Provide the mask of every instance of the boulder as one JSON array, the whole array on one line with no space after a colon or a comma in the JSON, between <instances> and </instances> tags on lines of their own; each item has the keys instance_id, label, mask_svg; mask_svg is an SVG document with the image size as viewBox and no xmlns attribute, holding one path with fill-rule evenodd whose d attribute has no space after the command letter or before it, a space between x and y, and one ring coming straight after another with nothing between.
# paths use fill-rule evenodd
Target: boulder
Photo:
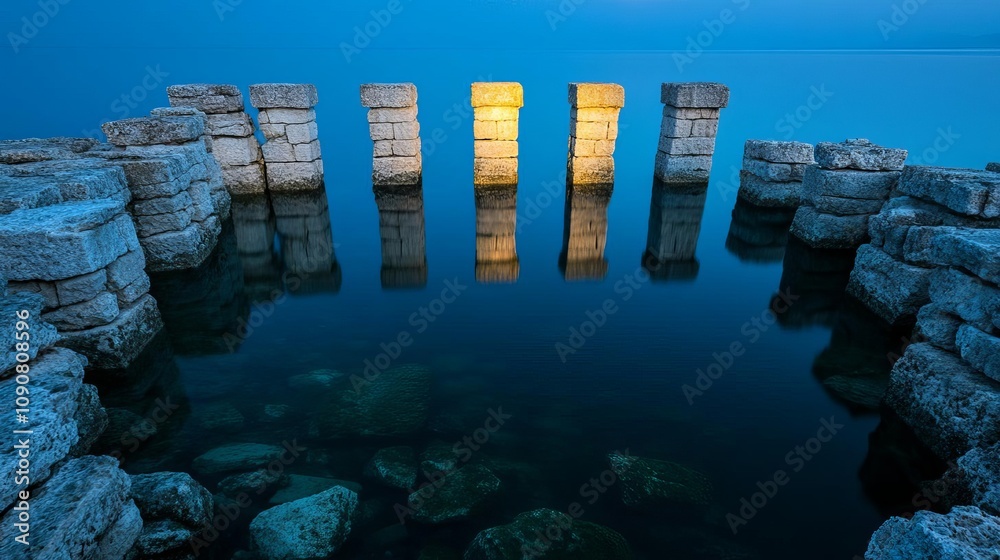
<instances>
[{"instance_id":1,"label":"boulder","mask_svg":"<svg viewBox=\"0 0 1000 560\"><path fill-rule=\"evenodd\" d=\"M137 554L137 558L156 558L160 555L174 551L178 553L177 557L186 560L189 556L178 550L182 547L188 547L197 534L188 527L173 520L165 519L146 523L134 545L133 553ZM170 555L171 560L175 557Z\"/></svg>"},{"instance_id":2,"label":"boulder","mask_svg":"<svg viewBox=\"0 0 1000 560\"><path fill-rule=\"evenodd\" d=\"M275 505L291 502L321 493L335 487L344 487L357 494L362 493L362 486L355 482L336 479L292 474L288 476L288 483L275 493L268 502Z\"/></svg>"},{"instance_id":3,"label":"boulder","mask_svg":"<svg viewBox=\"0 0 1000 560\"><path fill-rule=\"evenodd\" d=\"M309 560L328 557L336 553L350 534L353 517L358 505L358 495L344 487L338 486L316 495L268 509L258 515L250 524L250 535L256 549L263 560Z\"/></svg>"},{"instance_id":4,"label":"boulder","mask_svg":"<svg viewBox=\"0 0 1000 560\"><path fill-rule=\"evenodd\" d=\"M214 502L211 494L188 474L176 472L161 472L151 474L131 475L132 484L130 497L134 500L145 520L172 520L186 525L191 528L200 528L211 521L214 510Z\"/></svg>"},{"instance_id":5,"label":"boulder","mask_svg":"<svg viewBox=\"0 0 1000 560\"><path fill-rule=\"evenodd\" d=\"M223 495L235 499L242 494L253 495L263 495L269 491L274 492L290 483L290 477L283 472L276 475L264 469L260 469L252 472L230 475L219 482L218 489Z\"/></svg>"},{"instance_id":6,"label":"boulder","mask_svg":"<svg viewBox=\"0 0 1000 560\"><path fill-rule=\"evenodd\" d=\"M466 519L481 511L500 491L501 481L488 469L478 464L471 464L448 473L444 478L438 478L410 495L408 499L409 512L415 521L431 524L439 524Z\"/></svg>"},{"instance_id":7,"label":"boulder","mask_svg":"<svg viewBox=\"0 0 1000 560\"><path fill-rule=\"evenodd\" d=\"M232 471L246 470L265 466L271 462L279 459L285 450L284 448L272 445L249 443L237 443L222 446L211 450L194 459L193 464L194 470L201 474L214 474Z\"/></svg>"},{"instance_id":8,"label":"boulder","mask_svg":"<svg viewBox=\"0 0 1000 560\"><path fill-rule=\"evenodd\" d=\"M526 557L541 560L631 560L633 556L624 537L612 529L596 524L575 519L568 514L548 509L540 509L520 514L509 524L487 529L477 534L465 553L464 560L521 560ZM548 537L557 534L558 538Z\"/></svg>"},{"instance_id":9,"label":"boulder","mask_svg":"<svg viewBox=\"0 0 1000 560\"><path fill-rule=\"evenodd\" d=\"M947 515L924 511L917 512L910 521L896 516L884 523L873 536L865 555L865 560L995 560L1000 546L1000 519L986 515L976 507L956 507Z\"/></svg>"},{"instance_id":10,"label":"boulder","mask_svg":"<svg viewBox=\"0 0 1000 560\"><path fill-rule=\"evenodd\" d=\"M380 449L365 467L364 475L390 487L408 490L413 488L416 484L418 466L413 448L406 446L393 447Z\"/></svg>"},{"instance_id":11,"label":"boulder","mask_svg":"<svg viewBox=\"0 0 1000 560\"><path fill-rule=\"evenodd\" d=\"M1000 443L987 448L974 448L960 458L955 468L956 474L968 493L968 497L973 504L991 515L1000 515Z\"/></svg>"},{"instance_id":12,"label":"boulder","mask_svg":"<svg viewBox=\"0 0 1000 560\"><path fill-rule=\"evenodd\" d=\"M640 508L679 505L707 506L711 503L713 492L712 484L705 475L689 468L672 462L635 457L619 453L611 453L608 457L612 470L619 476L622 500L627 506Z\"/></svg>"}]
</instances>

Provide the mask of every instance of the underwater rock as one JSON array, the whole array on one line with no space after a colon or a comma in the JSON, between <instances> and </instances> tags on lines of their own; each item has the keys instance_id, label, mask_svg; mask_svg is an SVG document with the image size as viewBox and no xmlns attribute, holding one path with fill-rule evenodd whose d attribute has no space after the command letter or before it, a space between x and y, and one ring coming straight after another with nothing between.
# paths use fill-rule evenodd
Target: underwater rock
<instances>
[{"instance_id":1,"label":"underwater rock","mask_svg":"<svg viewBox=\"0 0 1000 560\"><path fill-rule=\"evenodd\" d=\"M173 520L193 528L202 527L211 521L214 509L213 497L205 488L186 473L174 472L161 472L151 474L131 475L132 486L130 496L135 502L145 520Z\"/></svg>"},{"instance_id":2,"label":"underwater rock","mask_svg":"<svg viewBox=\"0 0 1000 560\"><path fill-rule=\"evenodd\" d=\"M308 476L292 474L288 476L288 483L281 488L268 502L273 505L278 505L298 500L321 493L338 486L346 488L357 494L362 493L362 486L355 482L330 478Z\"/></svg>"},{"instance_id":3,"label":"underwater rock","mask_svg":"<svg viewBox=\"0 0 1000 560\"><path fill-rule=\"evenodd\" d=\"M520 514L509 524L484 530L477 535L466 551L464 560L520 560L527 557L542 560L570 559L577 560L631 560L633 556L624 537L612 529L592 523L576 520L567 514L548 509L539 509ZM543 536L557 531L561 538L550 540Z\"/></svg>"},{"instance_id":4,"label":"underwater rock","mask_svg":"<svg viewBox=\"0 0 1000 560\"><path fill-rule=\"evenodd\" d=\"M264 560L307 560L331 556L339 549L350 533L354 514L358 504L358 495L346 488L338 486L316 495L268 509L257 516L250 525L250 534L255 547Z\"/></svg>"},{"instance_id":5,"label":"underwater rock","mask_svg":"<svg viewBox=\"0 0 1000 560\"><path fill-rule=\"evenodd\" d=\"M204 430L214 430L239 431L243 426L245 421L245 417L236 407L229 403L220 403L201 408L195 413L198 423Z\"/></svg>"},{"instance_id":6,"label":"underwater rock","mask_svg":"<svg viewBox=\"0 0 1000 560\"><path fill-rule=\"evenodd\" d=\"M406 446L393 447L380 449L366 466L364 473L366 477L371 478L391 487L407 490L415 487L417 476L417 462L413 448Z\"/></svg>"},{"instance_id":7,"label":"underwater rock","mask_svg":"<svg viewBox=\"0 0 1000 560\"><path fill-rule=\"evenodd\" d=\"M264 466L280 457L285 450L281 447L271 445L251 443L239 443L225 445L211 450L194 459L193 464L194 470L201 474L213 474L231 471L252 469L258 467Z\"/></svg>"},{"instance_id":8,"label":"underwater rock","mask_svg":"<svg viewBox=\"0 0 1000 560\"><path fill-rule=\"evenodd\" d=\"M290 388L295 390L326 389L332 387L338 379L342 378L344 374L338 371L331 369L319 369L311 371L307 374L296 375L289 378L287 382Z\"/></svg>"},{"instance_id":9,"label":"underwater rock","mask_svg":"<svg viewBox=\"0 0 1000 560\"><path fill-rule=\"evenodd\" d=\"M387 436L408 434L422 428L427 419L431 377L427 368L414 365L405 365L388 370L369 379L359 376L353 376L342 381L316 419L321 437L372 436Z\"/></svg>"},{"instance_id":10,"label":"underwater rock","mask_svg":"<svg viewBox=\"0 0 1000 560\"><path fill-rule=\"evenodd\" d=\"M154 557L189 545L195 534L191 529L175 521L167 519L150 522L145 524L132 550L132 558L141 559ZM192 555L185 555L181 550L177 558L186 558ZM174 555L168 558L174 559Z\"/></svg>"},{"instance_id":11,"label":"underwater rock","mask_svg":"<svg viewBox=\"0 0 1000 560\"><path fill-rule=\"evenodd\" d=\"M275 491L290 484L289 476L283 472L275 475L263 468L252 472L230 475L219 482L217 488L224 495L231 498L236 498L242 494L249 494L254 493L260 495L266 493L268 489Z\"/></svg>"},{"instance_id":12,"label":"underwater rock","mask_svg":"<svg viewBox=\"0 0 1000 560\"><path fill-rule=\"evenodd\" d=\"M414 520L425 523L438 524L468 518L483 508L489 500L500 492L501 481L488 469L479 465L472 464L449 473L442 478L435 478L433 482L414 492L408 498L409 512Z\"/></svg>"},{"instance_id":13,"label":"underwater rock","mask_svg":"<svg viewBox=\"0 0 1000 560\"><path fill-rule=\"evenodd\" d=\"M1000 519L986 515L976 507L956 507L947 515L924 511L917 512L911 520L894 517L885 522L873 536L865 556L865 560L921 560L925 559L944 560L992 560L996 558L996 551L1000 549Z\"/></svg>"},{"instance_id":14,"label":"underwater rock","mask_svg":"<svg viewBox=\"0 0 1000 560\"><path fill-rule=\"evenodd\" d=\"M425 450L420 455L420 471L427 475L440 472L447 473L452 471L459 466L459 456L456 452L453 446L439 440L435 440L429 444Z\"/></svg>"},{"instance_id":15,"label":"underwater rock","mask_svg":"<svg viewBox=\"0 0 1000 560\"><path fill-rule=\"evenodd\" d=\"M977 448L970 451L960 458L955 469L958 478L967 489L972 503L992 515L1000 516L1000 442L988 448Z\"/></svg>"},{"instance_id":16,"label":"underwater rock","mask_svg":"<svg viewBox=\"0 0 1000 560\"><path fill-rule=\"evenodd\" d=\"M883 379L868 377L858 377L846 375L834 375L823 380L822 383L825 388L841 399L869 410L877 410L882 400L888 384L888 379Z\"/></svg>"},{"instance_id":17,"label":"underwater rock","mask_svg":"<svg viewBox=\"0 0 1000 560\"><path fill-rule=\"evenodd\" d=\"M622 500L627 506L636 507L671 505L693 505L702 506L710 504L713 492L712 484L705 475L676 463L630 456L626 454L613 453L608 455L611 468L620 478Z\"/></svg>"}]
</instances>

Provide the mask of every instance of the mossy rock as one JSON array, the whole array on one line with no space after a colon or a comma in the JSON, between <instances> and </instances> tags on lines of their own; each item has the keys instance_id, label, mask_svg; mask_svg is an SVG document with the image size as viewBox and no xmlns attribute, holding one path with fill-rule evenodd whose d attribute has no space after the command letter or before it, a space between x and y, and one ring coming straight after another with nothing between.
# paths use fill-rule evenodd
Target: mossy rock
<instances>
[{"instance_id":1,"label":"mossy rock","mask_svg":"<svg viewBox=\"0 0 1000 560\"><path fill-rule=\"evenodd\" d=\"M638 508L671 505L708 506L712 503L713 488L709 479L701 473L679 464L666 461L641 458L612 452L608 457L613 471L618 475L622 500L625 505Z\"/></svg>"},{"instance_id":2,"label":"mossy rock","mask_svg":"<svg viewBox=\"0 0 1000 560\"><path fill-rule=\"evenodd\" d=\"M538 560L631 560L633 556L624 537L612 529L593 523L574 519L567 514L548 509L539 509L520 514L509 524L484 530L477 535L467 550L463 560L521 560L526 557Z\"/></svg>"},{"instance_id":3,"label":"mossy rock","mask_svg":"<svg viewBox=\"0 0 1000 560\"><path fill-rule=\"evenodd\" d=\"M320 437L383 436L395 436L409 434L422 428L426 421L428 412L431 377L429 370L421 366L407 365L391 369L369 379L357 375L342 379L316 419Z\"/></svg>"},{"instance_id":4,"label":"mossy rock","mask_svg":"<svg viewBox=\"0 0 1000 560\"><path fill-rule=\"evenodd\" d=\"M364 471L365 476L393 488L409 490L415 487L417 479L417 463L414 449L406 445L380 449L367 465Z\"/></svg>"},{"instance_id":5,"label":"mossy rock","mask_svg":"<svg viewBox=\"0 0 1000 560\"><path fill-rule=\"evenodd\" d=\"M471 464L455 470L440 478L436 477L420 489L409 495L408 506L413 519L422 523L439 524L466 519L480 512L500 491L501 481L488 469L478 464Z\"/></svg>"}]
</instances>

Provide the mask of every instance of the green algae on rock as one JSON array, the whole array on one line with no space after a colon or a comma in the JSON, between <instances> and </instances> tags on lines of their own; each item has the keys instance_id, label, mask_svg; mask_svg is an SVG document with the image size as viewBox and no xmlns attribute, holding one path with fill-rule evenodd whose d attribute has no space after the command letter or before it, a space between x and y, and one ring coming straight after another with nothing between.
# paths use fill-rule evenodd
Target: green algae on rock
<instances>
[{"instance_id":1,"label":"green algae on rock","mask_svg":"<svg viewBox=\"0 0 1000 560\"><path fill-rule=\"evenodd\" d=\"M711 502L713 491L712 484L706 476L687 467L671 462L641 458L617 453L613 453L608 456L611 467L620 478L622 500L627 506L636 507L664 505L707 505Z\"/></svg>"}]
</instances>

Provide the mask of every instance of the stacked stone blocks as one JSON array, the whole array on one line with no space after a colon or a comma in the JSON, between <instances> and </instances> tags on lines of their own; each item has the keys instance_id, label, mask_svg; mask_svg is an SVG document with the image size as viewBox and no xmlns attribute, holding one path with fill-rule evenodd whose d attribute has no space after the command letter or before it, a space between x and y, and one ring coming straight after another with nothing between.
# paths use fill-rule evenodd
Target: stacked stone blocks
<instances>
[{"instance_id":1,"label":"stacked stone blocks","mask_svg":"<svg viewBox=\"0 0 1000 560\"><path fill-rule=\"evenodd\" d=\"M802 185L804 204L797 212L791 228L791 233L813 248L834 249L849 249L858 247L868 239L868 223L871 216L879 212L897 185L907 154L906 150L885 148L864 139L858 139L838 143L819 143L815 149L816 164L805 169Z\"/></svg>"},{"instance_id":2,"label":"stacked stone blocks","mask_svg":"<svg viewBox=\"0 0 1000 560\"><path fill-rule=\"evenodd\" d=\"M267 180L268 189L279 192L310 190L319 189L323 184L324 172L316 120L315 107L318 103L318 93L315 85L301 84L259 84L250 86L250 103L259 110L258 118L261 130L267 140L262 148Z\"/></svg>"},{"instance_id":3,"label":"stacked stone blocks","mask_svg":"<svg viewBox=\"0 0 1000 560\"><path fill-rule=\"evenodd\" d=\"M192 107L206 114L205 133L212 139L212 152L221 167L224 184L231 194L263 193L266 187L263 158L260 145L255 135L255 124L246 112L243 95L235 85L190 84L169 86L167 90L169 102L172 107Z\"/></svg>"},{"instance_id":4,"label":"stacked stone blocks","mask_svg":"<svg viewBox=\"0 0 1000 560\"><path fill-rule=\"evenodd\" d=\"M368 118L370 135L374 143L373 154L373 173L372 177L374 185L417 185L421 183L422 165L421 141L419 136L420 128L417 119L417 89L413 83L399 83L397 84L366 84L361 86L361 95L362 105L369 108Z\"/></svg>"},{"instance_id":5,"label":"stacked stone blocks","mask_svg":"<svg viewBox=\"0 0 1000 560\"><path fill-rule=\"evenodd\" d=\"M474 182L478 185L516 185L518 181L518 157L519 153L518 140L519 109L523 106L523 89L520 84L511 82L478 82L472 84L471 104L474 110Z\"/></svg>"},{"instance_id":6,"label":"stacked stone blocks","mask_svg":"<svg viewBox=\"0 0 1000 560\"><path fill-rule=\"evenodd\" d=\"M730 94L727 86L716 83L663 83L661 89L661 102L665 104L661 129L661 136L655 163L655 177L665 183L707 182L711 171L720 111L728 105Z\"/></svg>"},{"instance_id":7,"label":"stacked stone blocks","mask_svg":"<svg viewBox=\"0 0 1000 560\"><path fill-rule=\"evenodd\" d=\"M744 147L743 168L740 175L740 185L738 197L757 206L792 208L800 206L803 198L802 183L806 168L814 162L814 149L812 145L800 142L748 140Z\"/></svg>"},{"instance_id":8,"label":"stacked stone blocks","mask_svg":"<svg viewBox=\"0 0 1000 560\"><path fill-rule=\"evenodd\" d=\"M571 106L571 114L569 148L568 175L570 184L612 184L614 180L614 160L613 156L618 132L618 121L620 110L624 107L625 95L624 88L617 84L585 83L570 83L569 88L569 102Z\"/></svg>"}]
</instances>

